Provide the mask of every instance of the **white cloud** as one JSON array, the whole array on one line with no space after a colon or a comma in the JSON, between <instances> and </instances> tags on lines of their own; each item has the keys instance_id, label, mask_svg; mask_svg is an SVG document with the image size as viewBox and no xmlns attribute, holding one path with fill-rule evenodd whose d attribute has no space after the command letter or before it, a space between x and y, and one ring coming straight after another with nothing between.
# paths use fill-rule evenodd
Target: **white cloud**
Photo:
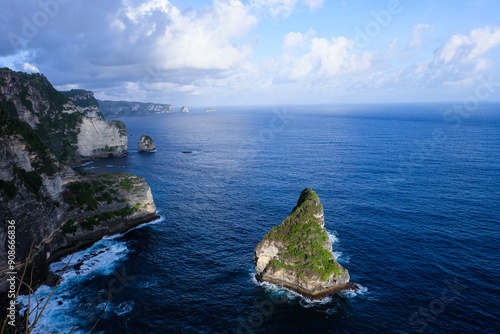
<instances>
[{"instance_id":1,"label":"white cloud","mask_svg":"<svg viewBox=\"0 0 500 334\"><path fill-rule=\"evenodd\" d=\"M250 0L253 7L267 9L272 17L281 16L286 17L293 13L296 7L300 4L304 5L311 10L315 10L319 8L324 4L324 0Z\"/></svg>"},{"instance_id":2,"label":"white cloud","mask_svg":"<svg viewBox=\"0 0 500 334\"><path fill-rule=\"evenodd\" d=\"M303 34L299 32L290 32L284 36L284 41L283 48L287 51L292 51L303 48L310 39L311 38L315 35L315 31L311 29L305 34Z\"/></svg>"},{"instance_id":3,"label":"white cloud","mask_svg":"<svg viewBox=\"0 0 500 334\"><path fill-rule=\"evenodd\" d=\"M423 35L428 32L432 31L432 26L431 26L427 24L418 24L413 27L413 29L411 33L411 38L408 45L410 49L417 49L421 47L423 43Z\"/></svg>"},{"instance_id":4,"label":"white cloud","mask_svg":"<svg viewBox=\"0 0 500 334\"><path fill-rule=\"evenodd\" d=\"M257 18L249 14L249 8L237 0L215 0L212 6L199 11L184 14L177 8L167 1L159 0L151 0L138 6L128 5L122 12L121 21L129 20L124 24L119 21L112 24L116 27L129 26L129 30L123 33L134 32L129 38L132 44L144 37L152 36L153 40L148 53L152 56L155 63L160 65L161 70L166 70L182 68L193 68L207 70L213 69L226 70L242 64L252 51L252 43L247 43L240 46L236 45L233 40L246 35L257 23ZM158 24L160 20L167 23L166 27Z\"/></svg>"},{"instance_id":5,"label":"white cloud","mask_svg":"<svg viewBox=\"0 0 500 334\"><path fill-rule=\"evenodd\" d=\"M282 75L288 79L293 81L308 80L324 81L350 73L365 71L385 63L394 58L396 53L397 38L383 51L360 51L354 48L354 41L343 37L335 37L330 39L314 37L315 32L311 30L304 34L297 32L290 32L284 36L282 63Z\"/></svg>"},{"instance_id":6,"label":"white cloud","mask_svg":"<svg viewBox=\"0 0 500 334\"><path fill-rule=\"evenodd\" d=\"M500 44L500 28L484 27L486 28L473 29L469 35L453 35L436 53L436 61L445 64L453 62L462 63L470 63L478 61L480 57L490 50L492 48Z\"/></svg>"},{"instance_id":7,"label":"white cloud","mask_svg":"<svg viewBox=\"0 0 500 334\"><path fill-rule=\"evenodd\" d=\"M23 66L23 70L30 73L39 73L40 71L37 67L29 63L24 63Z\"/></svg>"}]
</instances>

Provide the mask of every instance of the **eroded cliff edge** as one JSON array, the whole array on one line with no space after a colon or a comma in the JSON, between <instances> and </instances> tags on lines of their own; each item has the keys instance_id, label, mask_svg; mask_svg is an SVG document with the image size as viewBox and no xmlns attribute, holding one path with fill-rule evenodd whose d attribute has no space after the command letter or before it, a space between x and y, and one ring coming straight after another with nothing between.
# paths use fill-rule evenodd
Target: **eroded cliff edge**
<instances>
[{"instance_id":1,"label":"eroded cliff edge","mask_svg":"<svg viewBox=\"0 0 500 334\"><path fill-rule=\"evenodd\" d=\"M62 256L93 243L106 235L124 232L135 226L158 218L151 190L144 179L127 173L111 174L91 174L79 175L67 163L77 150L73 150L56 153L57 149L72 148L76 141L60 143L56 140L77 139L79 122L71 123L65 122L71 119L82 120L96 120L101 118L88 117L76 109L67 114L67 108L73 108L73 104L53 88L44 76L19 73L1 68L0 73L0 279L0 303L6 288L5 274L12 270L7 267L7 249L8 221L15 221L16 271L21 273L32 242L33 246L29 270L34 267L34 282L42 281L48 275L48 265ZM101 128L103 136L109 135L109 128ZM51 128L57 124L63 124L61 128ZM10 80L2 80L6 75Z\"/></svg>"},{"instance_id":2,"label":"eroded cliff edge","mask_svg":"<svg viewBox=\"0 0 500 334\"><path fill-rule=\"evenodd\" d=\"M51 149L58 159L74 166L95 158L111 156L119 156L127 153L128 138L125 124L120 121L104 119L99 109L99 105L92 92L81 90L74 90L67 92L58 92L50 83L45 76L38 74L28 74L14 71L3 67L0 71L0 107L19 119L29 124L32 128Z\"/></svg>"},{"instance_id":3,"label":"eroded cliff edge","mask_svg":"<svg viewBox=\"0 0 500 334\"><path fill-rule=\"evenodd\" d=\"M339 264L334 257L328 235L324 225L324 216L323 207L318 196L313 190L306 188L301 194L297 204L290 215L278 226L273 227L256 247L254 259L258 280L282 285L311 299L320 299L340 290L356 288L349 283L350 277L348 271Z\"/></svg>"}]
</instances>

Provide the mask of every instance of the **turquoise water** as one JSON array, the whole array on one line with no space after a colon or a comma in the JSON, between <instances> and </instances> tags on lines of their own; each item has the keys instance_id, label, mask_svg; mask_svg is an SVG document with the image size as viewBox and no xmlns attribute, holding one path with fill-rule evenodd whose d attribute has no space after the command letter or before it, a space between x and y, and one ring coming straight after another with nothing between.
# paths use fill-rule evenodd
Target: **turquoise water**
<instances>
[{"instance_id":1,"label":"turquoise water","mask_svg":"<svg viewBox=\"0 0 500 334\"><path fill-rule=\"evenodd\" d=\"M67 332L76 324L76 332L87 333L102 312L94 333L491 333L498 332L500 267L498 261L500 234L500 105L483 106L459 122L445 118L447 105L391 105L387 106L361 106L218 109L215 113L193 112L124 119L129 132L129 153L128 157L101 159L80 169L89 172L130 172L144 177L151 186L161 219L126 234L108 238L75 255L71 266L39 326L39 333ZM271 285L260 285L253 278L253 250L265 233L290 213L303 189L309 186L318 193L325 209L325 220L337 259L351 273L351 280L361 286L361 291L335 295L319 303L312 303L290 292ZM138 153L136 144L142 134L150 135L156 141L157 153ZM61 270L63 264L55 263L52 270Z\"/></svg>"}]
</instances>

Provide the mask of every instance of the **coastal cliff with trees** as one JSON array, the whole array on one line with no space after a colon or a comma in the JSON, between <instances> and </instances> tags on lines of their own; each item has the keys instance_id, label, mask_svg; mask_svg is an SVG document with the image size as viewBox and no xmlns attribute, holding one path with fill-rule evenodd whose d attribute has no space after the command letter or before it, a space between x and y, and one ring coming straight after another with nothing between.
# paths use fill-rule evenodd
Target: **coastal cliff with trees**
<instances>
[{"instance_id":1,"label":"coastal cliff with trees","mask_svg":"<svg viewBox=\"0 0 500 334\"><path fill-rule=\"evenodd\" d=\"M33 276L34 283L39 282L47 277L49 264L63 256L92 243L106 235L120 233L138 225L158 218L150 187L143 178L126 173L110 174L91 174L81 175L70 167L97 157L127 154L127 130L123 123L104 119L91 92L82 91L58 92L43 75L15 72L5 68L0 70L0 219L2 226L0 230L0 301L4 302L7 288L6 273L10 271L21 272L33 244L28 270L34 267ZM9 269L7 258L8 222L14 222L16 267Z\"/></svg>"}]
</instances>

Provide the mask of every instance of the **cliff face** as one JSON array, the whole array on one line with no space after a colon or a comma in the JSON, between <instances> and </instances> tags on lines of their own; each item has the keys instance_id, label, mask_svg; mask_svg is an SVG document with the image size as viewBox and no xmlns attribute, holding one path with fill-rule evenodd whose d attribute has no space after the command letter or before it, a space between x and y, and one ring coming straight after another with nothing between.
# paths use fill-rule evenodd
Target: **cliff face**
<instances>
[{"instance_id":1,"label":"cliff face","mask_svg":"<svg viewBox=\"0 0 500 334\"><path fill-rule=\"evenodd\" d=\"M117 101L102 101L98 100L100 109L106 118L132 117L135 116L148 116L156 114L172 113L173 111L171 104L165 104L143 103L139 102Z\"/></svg>"},{"instance_id":2,"label":"cliff face","mask_svg":"<svg viewBox=\"0 0 500 334\"><path fill-rule=\"evenodd\" d=\"M99 118L86 118L82 118L82 122L79 127L79 132L77 138L77 154L82 157L86 158L105 157L111 155L118 156L126 154L127 152L128 139L125 124L119 121L112 121Z\"/></svg>"},{"instance_id":3,"label":"cliff face","mask_svg":"<svg viewBox=\"0 0 500 334\"><path fill-rule=\"evenodd\" d=\"M88 117L95 118L104 118L104 117L99 108L98 102L95 98L93 92L79 89L73 89L70 91L63 91L62 93L70 99L75 105L78 111Z\"/></svg>"},{"instance_id":4,"label":"cliff face","mask_svg":"<svg viewBox=\"0 0 500 334\"><path fill-rule=\"evenodd\" d=\"M81 113L67 97L54 89L44 76L19 73L0 68L0 288L0 305L4 301L3 294L6 290L6 273L13 270L7 267L7 242L9 221L15 221L16 272L21 273L32 242L33 248L30 264L34 269L34 282L40 281L47 275L49 263L64 255L98 240L105 235L123 232L139 224L158 218L150 188L144 179L128 174L90 174L83 176L73 171L67 163L84 158L126 153L121 147L126 145L126 130L123 123L108 121L98 117L89 117ZM86 94L79 103L94 95Z\"/></svg>"},{"instance_id":5,"label":"cliff face","mask_svg":"<svg viewBox=\"0 0 500 334\"><path fill-rule=\"evenodd\" d=\"M65 164L58 161L56 157L27 123L23 122L0 109L0 220L3 226L0 230L0 293L6 290L4 273L11 271L7 266L7 222L14 219L16 230L16 254L17 272L21 272L32 241L34 241L34 247L31 259L35 269L35 281L42 279L47 273L48 264L59 257L98 240L108 234L123 232L134 226L157 218L156 209L150 189L144 179L128 174L91 174L84 176L78 174Z\"/></svg>"},{"instance_id":6,"label":"cliff face","mask_svg":"<svg viewBox=\"0 0 500 334\"><path fill-rule=\"evenodd\" d=\"M281 284L309 298L321 298L337 291L348 288L349 274L335 259L327 233L324 227L324 217L323 208L316 193L308 188L301 192L297 205L289 216L278 226L273 227L256 247L254 260L258 280Z\"/></svg>"},{"instance_id":7,"label":"cliff face","mask_svg":"<svg viewBox=\"0 0 500 334\"><path fill-rule=\"evenodd\" d=\"M58 159L67 162L72 165L77 165L86 160L112 155L122 155L127 153L127 135L125 125L118 121L106 121L102 117L92 92L78 90L62 93L54 89L44 75L15 72L5 68L0 70L0 107L21 120L26 122L34 129L44 142L48 144Z\"/></svg>"}]
</instances>

